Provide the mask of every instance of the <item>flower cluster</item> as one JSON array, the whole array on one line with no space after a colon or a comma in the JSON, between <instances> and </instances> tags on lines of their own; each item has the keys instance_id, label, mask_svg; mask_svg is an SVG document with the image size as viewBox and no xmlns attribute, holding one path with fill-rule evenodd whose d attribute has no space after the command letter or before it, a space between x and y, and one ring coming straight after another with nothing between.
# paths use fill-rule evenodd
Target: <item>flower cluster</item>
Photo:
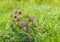
<instances>
[{"instance_id":1,"label":"flower cluster","mask_svg":"<svg viewBox=\"0 0 60 42\"><path fill-rule=\"evenodd\" d=\"M11 18L10 19L11 19L11 22L10 22L10 28L14 28L14 29L17 29L17 31L19 30L20 33L22 31L22 32L25 32L28 35L26 37L27 40L31 40L32 39L32 36L30 34L33 31L33 29L35 29L37 26L34 22L35 21L35 17L34 16L30 16L28 14L23 14L22 11L18 10L14 10L13 13L10 15ZM18 28L18 29L17 28Z\"/></svg>"}]
</instances>

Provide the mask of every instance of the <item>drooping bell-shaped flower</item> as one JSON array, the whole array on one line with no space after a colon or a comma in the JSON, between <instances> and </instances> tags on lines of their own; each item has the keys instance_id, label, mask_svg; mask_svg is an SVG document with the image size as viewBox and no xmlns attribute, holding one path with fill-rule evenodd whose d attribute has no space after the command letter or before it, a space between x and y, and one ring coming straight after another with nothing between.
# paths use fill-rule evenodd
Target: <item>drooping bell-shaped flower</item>
<instances>
[{"instance_id":1,"label":"drooping bell-shaped flower","mask_svg":"<svg viewBox=\"0 0 60 42\"><path fill-rule=\"evenodd\" d=\"M18 14L22 14L22 13L19 9Z\"/></svg>"},{"instance_id":2,"label":"drooping bell-shaped flower","mask_svg":"<svg viewBox=\"0 0 60 42\"><path fill-rule=\"evenodd\" d=\"M10 27L13 27L13 24L11 22Z\"/></svg>"},{"instance_id":3,"label":"drooping bell-shaped flower","mask_svg":"<svg viewBox=\"0 0 60 42\"><path fill-rule=\"evenodd\" d=\"M14 10L13 13L15 16L17 14L17 10Z\"/></svg>"},{"instance_id":4,"label":"drooping bell-shaped flower","mask_svg":"<svg viewBox=\"0 0 60 42\"><path fill-rule=\"evenodd\" d=\"M20 20L20 18L16 18L16 22L19 22Z\"/></svg>"},{"instance_id":5,"label":"drooping bell-shaped flower","mask_svg":"<svg viewBox=\"0 0 60 42\"><path fill-rule=\"evenodd\" d=\"M17 16L14 16L14 18L17 18Z\"/></svg>"},{"instance_id":6,"label":"drooping bell-shaped flower","mask_svg":"<svg viewBox=\"0 0 60 42\"><path fill-rule=\"evenodd\" d=\"M29 27L26 27L26 28L27 33L30 29Z\"/></svg>"}]
</instances>

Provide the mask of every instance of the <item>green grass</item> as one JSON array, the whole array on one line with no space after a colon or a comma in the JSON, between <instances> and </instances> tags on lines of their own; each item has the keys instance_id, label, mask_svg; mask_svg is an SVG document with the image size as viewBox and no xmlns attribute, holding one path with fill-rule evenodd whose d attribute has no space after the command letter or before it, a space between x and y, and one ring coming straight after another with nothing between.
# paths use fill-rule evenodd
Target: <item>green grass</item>
<instances>
[{"instance_id":1,"label":"green grass","mask_svg":"<svg viewBox=\"0 0 60 42\"><path fill-rule=\"evenodd\" d=\"M34 3L22 2L14 0L8 0L10 1L6 0L0 0L0 36L5 36L8 37L9 37L8 33L12 31L11 30L9 26L10 18L9 16L13 10L17 9L18 10L22 10L24 16L24 13L26 13L31 16L33 16L31 15L35 16L36 20L35 18L35 22L38 26L38 28L46 28L47 30L47 32L43 34L44 33L41 33L39 29L39 32L36 36L35 38L36 39L30 42L60 42L60 7L59 3L53 3L53 1L51 5L50 1L48 4L48 2L40 4ZM0 37L0 42L4 42L3 41L2 37ZM11 42L10 40L9 42ZM48 36L47 37L47 35L48 35ZM19 42L19 41L18 40L18 42Z\"/></svg>"}]
</instances>

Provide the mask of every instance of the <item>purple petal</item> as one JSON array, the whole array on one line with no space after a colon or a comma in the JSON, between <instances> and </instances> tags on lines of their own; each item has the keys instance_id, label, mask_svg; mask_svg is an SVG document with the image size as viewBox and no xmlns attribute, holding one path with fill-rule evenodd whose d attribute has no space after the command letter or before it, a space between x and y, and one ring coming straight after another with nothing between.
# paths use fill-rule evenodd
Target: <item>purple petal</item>
<instances>
[{"instance_id":1,"label":"purple petal","mask_svg":"<svg viewBox=\"0 0 60 42\"><path fill-rule=\"evenodd\" d=\"M16 22L19 22L20 20L20 18L16 18Z\"/></svg>"},{"instance_id":2,"label":"purple petal","mask_svg":"<svg viewBox=\"0 0 60 42\"><path fill-rule=\"evenodd\" d=\"M31 40L33 38L31 36L27 36L26 38L27 40Z\"/></svg>"},{"instance_id":3,"label":"purple petal","mask_svg":"<svg viewBox=\"0 0 60 42\"><path fill-rule=\"evenodd\" d=\"M27 27L27 23L25 22L24 21L23 26Z\"/></svg>"},{"instance_id":4,"label":"purple petal","mask_svg":"<svg viewBox=\"0 0 60 42\"><path fill-rule=\"evenodd\" d=\"M26 31L29 31L29 29L30 28L26 27Z\"/></svg>"},{"instance_id":5,"label":"purple petal","mask_svg":"<svg viewBox=\"0 0 60 42\"><path fill-rule=\"evenodd\" d=\"M17 14L17 10L15 10L14 9L13 14Z\"/></svg>"},{"instance_id":6,"label":"purple petal","mask_svg":"<svg viewBox=\"0 0 60 42\"><path fill-rule=\"evenodd\" d=\"M10 24L10 27L13 27L13 24Z\"/></svg>"},{"instance_id":7,"label":"purple petal","mask_svg":"<svg viewBox=\"0 0 60 42\"><path fill-rule=\"evenodd\" d=\"M34 17L32 17L30 19L32 23L34 21Z\"/></svg>"}]
</instances>

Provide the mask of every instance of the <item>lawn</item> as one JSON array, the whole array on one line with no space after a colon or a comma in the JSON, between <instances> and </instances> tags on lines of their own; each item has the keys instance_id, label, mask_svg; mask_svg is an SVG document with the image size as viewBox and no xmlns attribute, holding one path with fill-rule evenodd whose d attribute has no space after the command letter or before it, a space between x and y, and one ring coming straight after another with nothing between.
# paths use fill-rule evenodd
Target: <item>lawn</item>
<instances>
[{"instance_id":1,"label":"lawn","mask_svg":"<svg viewBox=\"0 0 60 42\"><path fill-rule=\"evenodd\" d=\"M27 1L23 2L25 1L15 0L0 0L0 42L60 42L60 4L59 6L60 2L59 0L53 1L55 0L51 1L53 0L44 1L39 2L41 3L37 2L34 2L30 1L32 2ZM31 37L31 40L26 40L26 36L24 35L20 36L22 35L19 35L21 31L19 28L19 30L17 29L17 31L13 31L12 29L14 29L9 26L9 25L11 21L13 18L10 18L10 16L14 10L18 10L22 11L22 13L21 17L23 17L25 13L26 14L30 16L34 16L35 18L34 22L37 26L36 29L32 29L31 32L32 33L27 33L27 35L31 35L32 39ZM26 33L24 29L22 32ZM31 25L30 29L32 27ZM14 28L16 29L17 27Z\"/></svg>"}]
</instances>

